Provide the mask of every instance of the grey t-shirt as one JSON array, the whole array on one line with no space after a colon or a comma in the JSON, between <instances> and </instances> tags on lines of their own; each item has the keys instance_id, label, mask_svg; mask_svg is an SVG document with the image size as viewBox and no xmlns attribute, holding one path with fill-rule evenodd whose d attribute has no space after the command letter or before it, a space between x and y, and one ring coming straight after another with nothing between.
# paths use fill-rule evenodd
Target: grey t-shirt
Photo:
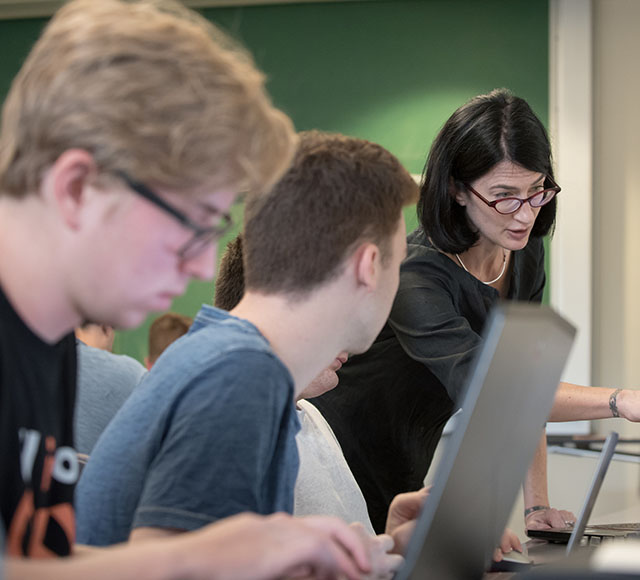
<instances>
[{"instance_id":1,"label":"grey t-shirt","mask_svg":"<svg viewBox=\"0 0 640 580\"><path fill-rule=\"evenodd\" d=\"M77 340L77 353L78 371L75 412L74 417L74 436L76 452L90 454L100 435L147 371L144 366L134 359L124 355L119 355L89 346Z\"/></svg>"},{"instance_id":2,"label":"grey t-shirt","mask_svg":"<svg viewBox=\"0 0 640 580\"><path fill-rule=\"evenodd\" d=\"M83 473L76 492L77 538L80 543L107 545L126 540L134 527L155 527L191 530L242 511L251 511L262 514L293 510L293 491L298 468L298 457L295 440L299 425L293 401L293 378L253 324L205 304L196 318L188 334L178 340L164 353L124 405L99 440Z\"/></svg>"}]
</instances>

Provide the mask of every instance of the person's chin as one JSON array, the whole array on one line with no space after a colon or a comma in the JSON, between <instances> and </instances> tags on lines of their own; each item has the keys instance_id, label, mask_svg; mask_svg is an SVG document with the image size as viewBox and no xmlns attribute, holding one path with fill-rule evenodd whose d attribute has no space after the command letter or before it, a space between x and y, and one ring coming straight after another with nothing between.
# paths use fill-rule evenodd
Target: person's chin
<instances>
[{"instance_id":1,"label":"person's chin","mask_svg":"<svg viewBox=\"0 0 640 580\"><path fill-rule=\"evenodd\" d=\"M170 309L174 300L180 293L175 292L163 292L150 297L148 302L145 306L145 311L144 316L150 312L159 311L164 311Z\"/></svg>"},{"instance_id":2,"label":"person's chin","mask_svg":"<svg viewBox=\"0 0 640 580\"><path fill-rule=\"evenodd\" d=\"M506 230L507 242L506 246L509 250L516 251L522 249L526 246L529 240L531 229L527 229L523 230Z\"/></svg>"},{"instance_id":3,"label":"person's chin","mask_svg":"<svg viewBox=\"0 0 640 580\"><path fill-rule=\"evenodd\" d=\"M136 310L131 309L123 312L118 315L113 324L114 327L120 329L129 329L138 327L145 319L149 311L136 309Z\"/></svg>"},{"instance_id":4,"label":"person's chin","mask_svg":"<svg viewBox=\"0 0 640 580\"><path fill-rule=\"evenodd\" d=\"M174 298L172 295L160 295L143 303L132 305L128 308L124 307L118 315L118 328L134 328L142 324L148 315L154 312L160 312L168 310L171 306Z\"/></svg>"}]
</instances>

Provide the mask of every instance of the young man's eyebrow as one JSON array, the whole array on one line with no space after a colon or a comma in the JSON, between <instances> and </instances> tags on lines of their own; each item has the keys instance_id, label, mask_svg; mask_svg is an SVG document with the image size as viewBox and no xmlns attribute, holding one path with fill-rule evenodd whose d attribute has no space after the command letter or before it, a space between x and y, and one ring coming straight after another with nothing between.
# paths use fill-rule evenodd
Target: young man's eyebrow
<instances>
[{"instance_id":1,"label":"young man's eyebrow","mask_svg":"<svg viewBox=\"0 0 640 580\"><path fill-rule=\"evenodd\" d=\"M223 215L227 213L214 205L203 201L198 201L197 205L200 209L212 215ZM233 203L233 206L244 203L246 196L246 191L241 193L237 194Z\"/></svg>"}]
</instances>

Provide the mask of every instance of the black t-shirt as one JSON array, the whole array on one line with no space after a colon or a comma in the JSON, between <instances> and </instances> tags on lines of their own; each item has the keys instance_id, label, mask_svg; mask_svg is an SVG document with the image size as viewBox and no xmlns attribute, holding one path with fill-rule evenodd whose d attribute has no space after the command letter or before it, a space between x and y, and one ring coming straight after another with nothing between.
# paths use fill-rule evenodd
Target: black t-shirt
<instances>
[{"instance_id":1,"label":"black t-shirt","mask_svg":"<svg viewBox=\"0 0 640 580\"><path fill-rule=\"evenodd\" d=\"M497 290L479 281L433 247L419 227L408 236L407 258L401 266L400 285L389 319L369 351L351 358L339 372L340 382L337 388L311 400L320 410L333 429L366 500L374 528L379 532L383 532L389 503L397 493L417 489L422 486L444 426L455 409L455 402L465 382L481 339L482 330L492 306L499 298ZM538 238L531 238L526 247L514 253L509 272L510 279L508 299L540 303L545 282L543 242Z\"/></svg>"},{"instance_id":2,"label":"black t-shirt","mask_svg":"<svg viewBox=\"0 0 640 580\"><path fill-rule=\"evenodd\" d=\"M24 324L0 289L0 512L5 534L5 547L8 554L16 556L41 557L69 555L75 536L75 518L72 504L74 488L79 475L79 465L73 446L73 412L75 400L76 374L75 338L71 333L55 344L45 343Z\"/></svg>"}]
</instances>

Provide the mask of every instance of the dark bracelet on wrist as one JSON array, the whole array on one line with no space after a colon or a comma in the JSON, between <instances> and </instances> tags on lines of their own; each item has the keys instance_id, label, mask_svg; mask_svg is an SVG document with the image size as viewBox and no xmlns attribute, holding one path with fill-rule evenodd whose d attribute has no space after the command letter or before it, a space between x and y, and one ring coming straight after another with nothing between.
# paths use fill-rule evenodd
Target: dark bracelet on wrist
<instances>
[{"instance_id":1,"label":"dark bracelet on wrist","mask_svg":"<svg viewBox=\"0 0 640 580\"><path fill-rule=\"evenodd\" d=\"M609 407L613 417L620 417L619 412L617 406L617 396L622 389L618 387L611 395L609 398Z\"/></svg>"},{"instance_id":2,"label":"dark bracelet on wrist","mask_svg":"<svg viewBox=\"0 0 640 580\"><path fill-rule=\"evenodd\" d=\"M550 509L550 506L546 505L537 505L528 508L524 510L524 516L525 518L529 515L537 511L540 511Z\"/></svg>"}]
</instances>

